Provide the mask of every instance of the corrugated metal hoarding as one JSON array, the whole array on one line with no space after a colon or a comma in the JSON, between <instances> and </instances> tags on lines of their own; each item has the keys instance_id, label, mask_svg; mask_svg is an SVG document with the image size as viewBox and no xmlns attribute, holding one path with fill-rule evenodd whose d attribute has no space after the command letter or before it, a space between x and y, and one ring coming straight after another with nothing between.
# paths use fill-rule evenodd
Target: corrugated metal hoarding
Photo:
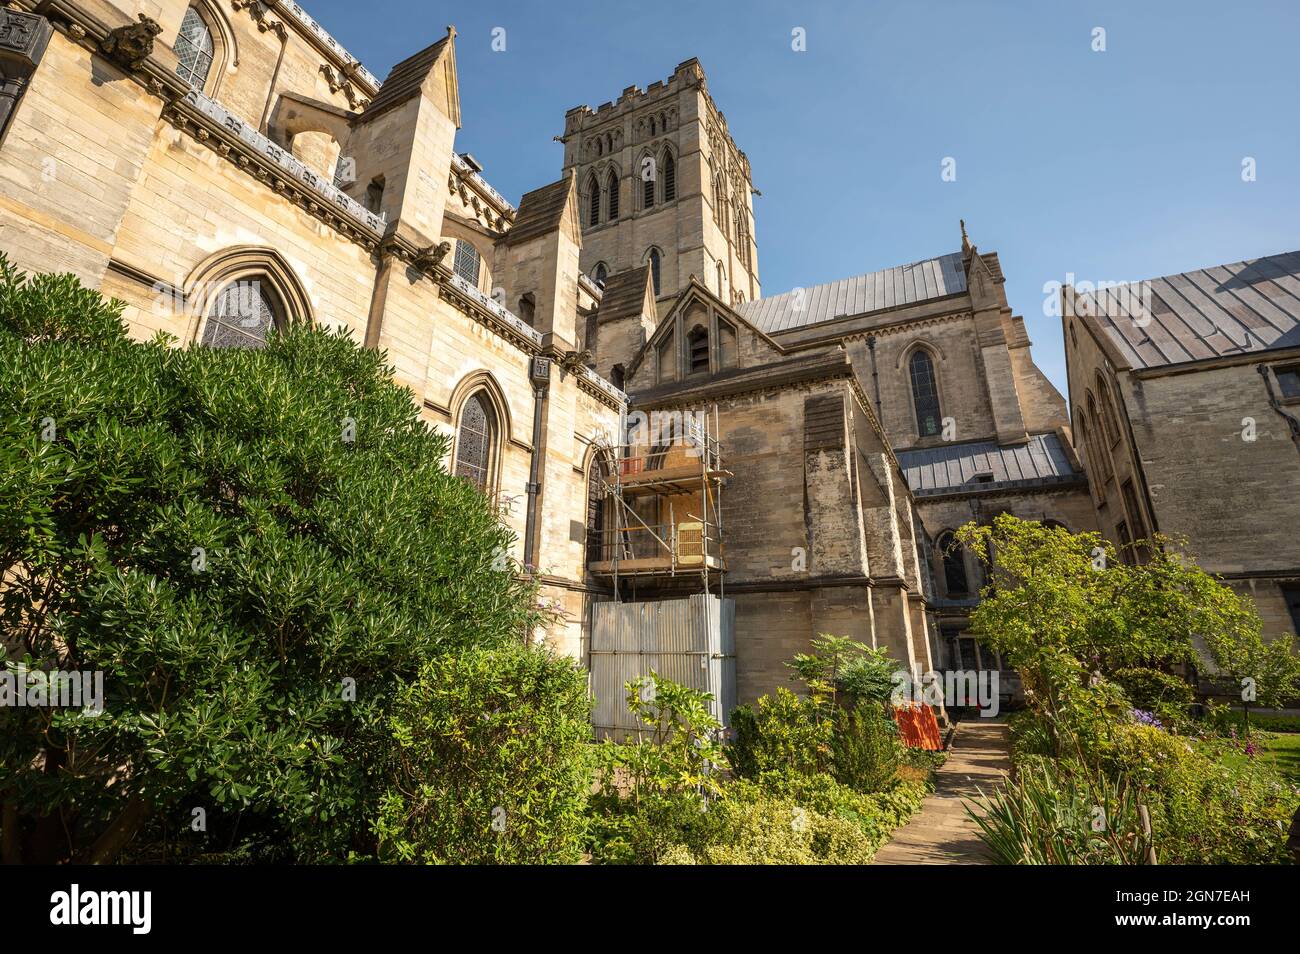
<instances>
[{"instance_id":1,"label":"corrugated metal hoarding","mask_svg":"<svg viewBox=\"0 0 1300 954\"><path fill-rule=\"evenodd\" d=\"M735 660L735 601L698 593L683 599L649 602L608 602L592 604L591 686L595 699L593 722L597 737L624 741L646 727L627 709L625 683L654 672L662 677L711 694L713 713L725 727L737 702Z\"/></svg>"}]
</instances>

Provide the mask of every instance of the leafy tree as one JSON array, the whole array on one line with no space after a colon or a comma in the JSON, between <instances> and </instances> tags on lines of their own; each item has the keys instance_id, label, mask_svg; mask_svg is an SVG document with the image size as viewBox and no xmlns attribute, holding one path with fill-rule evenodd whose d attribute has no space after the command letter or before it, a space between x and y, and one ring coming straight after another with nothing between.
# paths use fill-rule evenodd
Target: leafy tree
<instances>
[{"instance_id":1,"label":"leafy tree","mask_svg":"<svg viewBox=\"0 0 1300 954\"><path fill-rule=\"evenodd\" d=\"M487 500L444 468L448 440L424 426L408 392L393 381L383 355L356 345L346 334L298 327L255 350L178 349L161 336L146 344L129 339L119 305L80 287L71 276L27 278L0 263L0 552L0 621L9 662L42 671L102 671L107 699L101 715L50 706L0 710L0 793L4 821L0 843L6 860L114 860L129 846L141 857L274 857L310 861L372 856L393 703L423 665L448 652L513 643L540 621L532 591L498 561L512 539Z\"/></svg>"},{"instance_id":2,"label":"leafy tree","mask_svg":"<svg viewBox=\"0 0 1300 954\"><path fill-rule=\"evenodd\" d=\"M1260 622L1251 604L1187 559L1171 539L1159 537L1142 545L1147 561L1132 566L1120 560L1114 548L1096 533L1074 534L1003 514L987 525L967 524L956 537L992 568L991 582L971 617L972 627L988 645L1002 652L1020 672L1032 705L1045 715L1059 745L1063 728L1087 734L1104 729L1104 711L1123 702L1115 679L1130 681L1136 668L1173 672L1198 662L1193 636L1202 638L1219 665L1236 667L1257 679L1260 698L1280 698L1295 692L1296 658L1287 639L1265 646L1259 636Z\"/></svg>"}]
</instances>

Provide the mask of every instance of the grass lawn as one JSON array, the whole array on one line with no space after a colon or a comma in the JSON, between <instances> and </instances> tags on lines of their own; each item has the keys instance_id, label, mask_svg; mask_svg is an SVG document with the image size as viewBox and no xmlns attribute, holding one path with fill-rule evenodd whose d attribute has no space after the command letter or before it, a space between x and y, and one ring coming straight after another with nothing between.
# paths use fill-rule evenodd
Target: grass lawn
<instances>
[{"instance_id":1,"label":"grass lawn","mask_svg":"<svg viewBox=\"0 0 1300 954\"><path fill-rule=\"evenodd\" d=\"M1266 761L1270 761L1280 773L1295 782L1300 783L1300 733L1281 733L1268 732L1259 734L1264 737L1261 755Z\"/></svg>"},{"instance_id":2,"label":"grass lawn","mask_svg":"<svg viewBox=\"0 0 1300 954\"><path fill-rule=\"evenodd\" d=\"M1258 747L1256 758L1270 765L1282 775L1296 784L1300 784L1300 733L1289 732L1283 733L1256 730L1252 735ZM1238 750L1224 755L1222 761L1233 766L1244 764L1250 757Z\"/></svg>"}]
</instances>

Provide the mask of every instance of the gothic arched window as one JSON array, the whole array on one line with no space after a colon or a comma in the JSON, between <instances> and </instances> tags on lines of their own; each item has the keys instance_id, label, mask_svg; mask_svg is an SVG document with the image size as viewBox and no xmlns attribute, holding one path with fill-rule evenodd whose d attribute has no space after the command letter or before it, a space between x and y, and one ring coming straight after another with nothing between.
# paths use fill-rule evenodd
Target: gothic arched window
<instances>
[{"instance_id":1,"label":"gothic arched window","mask_svg":"<svg viewBox=\"0 0 1300 954\"><path fill-rule=\"evenodd\" d=\"M599 285L603 287L608 277L608 270L606 264L600 261L596 266L593 272L593 280Z\"/></svg>"},{"instance_id":2,"label":"gothic arched window","mask_svg":"<svg viewBox=\"0 0 1300 954\"><path fill-rule=\"evenodd\" d=\"M481 262L481 257L478 251L471 243L457 239L454 263L454 272L475 288L478 288Z\"/></svg>"},{"instance_id":3,"label":"gothic arched window","mask_svg":"<svg viewBox=\"0 0 1300 954\"><path fill-rule=\"evenodd\" d=\"M458 430L457 448L454 472L455 476L465 478L482 492L489 488L496 436L496 418L486 394L481 391L469 397L462 410Z\"/></svg>"},{"instance_id":4,"label":"gothic arched window","mask_svg":"<svg viewBox=\"0 0 1300 954\"><path fill-rule=\"evenodd\" d=\"M202 345L212 347L260 347L265 344L267 333L271 328L282 324L282 312L277 299L267 282L257 276L236 280L221 290L210 307L202 337Z\"/></svg>"},{"instance_id":5,"label":"gothic arched window","mask_svg":"<svg viewBox=\"0 0 1300 954\"><path fill-rule=\"evenodd\" d=\"M214 58L214 44L210 29L197 9L191 6L185 12L174 49L177 56L177 74L196 89L202 91Z\"/></svg>"},{"instance_id":6,"label":"gothic arched window","mask_svg":"<svg viewBox=\"0 0 1300 954\"><path fill-rule=\"evenodd\" d=\"M943 565L946 595L950 598L969 596L970 591L964 556L964 549L957 544L954 535L950 532L946 532L939 537L936 544L942 559Z\"/></svg>"},{"instance_id":7,"label":"gothic arched window","mask_svg":"<svg viewBox=\"0 0 1300 954\"><path fill-rule=\"evenodd\" d=\"M676 194L675 163L670 151L665 150L662 164L663 190L663 198L666 203L675 200Z\"/></svg>"},{"instance_id":8,"label":"gothic arched window","mask_svg":"<svg viewBox=\"0 0 1300 954\"><path fill-rule=\"evenodd\" d=\"M941 410L933 361L929 353L923 349L918 349L913 354L909 362L909 372L919 435L923 437L932 436L939 433L941 429Z\"/></svg>"},{"instance_id":9,"label":"gothic arched window","mask_svg":"<svg viewBox=\"0 0 1300 954\"><path fill-rule=\"evenodd\" d=\"M649 164L643 167L642 196L642 205L645 210L653 207L655 203L655 184L653 160L651 159Z\"/></svg>"},{"instance_id":10,"label":"gothic arched window","mask_svg":"<svg viewBox=\"0 0 1300 954\"><path fill-rule=\"evenodd\" d=\"M652 248L649 253L649 258L654 294L659 297L661 290L661 265L660 254L658 250Z\"/></svg>"},{"instance_id":11,"label":"gothic arched window","mask_svg":"<svg viewBox=\"0 0 1300 954\"><path fill-rule=\"evenodd\" d=\"M589 205L588 210L588 226L597 226L600 221L600 188L596 177L594 173L589 176L587 187Z\"/></svg>"},{"instance_id":12,"label":"gothic arched window","mask_svg":"<svg viewBox=\"0 0 1300 954\"><path fill-rule=\"evenodd\" d=\"M705 372L709 371L709 341L707 329L702 326L695 326L687 336L688 368L689 373Z\"/></svg>"},{"instance_id":13,"label":"gothic arched window","mask_svg":"<svg viewBox=\"0 0 1300 954\"><path fill-rule=\"evenodd\" d=\"M606 481L611 474L609 463L604 455L598 454L593 460L588 480L587 517L587 541L586 546L588 563L602 560L607 547L606 534L607 521L606 517L607 503Z\"/></svg>"},{"instance_id":14,"label":"gothic arched window","mask_svg":"<svg viewBox=\"0 0 1300 954\"><path fill-rule=\"evenodd\" d=\"M607 220L613 221L619 217L619 181L616 171L611 167L607 177Z\"/></svg>"},{"instance_id":15,"label":"gothic arched window","mask_svg":"<svg viewBox=\"0 0 1300 954\"><path fill-rule=\"evenodd\" d=\"M1120 431L1110 388L1099 371L1096 376L1096 382L1098 389L1098 396L1101 406L1101 417L1107 441L1112 446L1120 440Z\"/></svg>"}]
</instances>

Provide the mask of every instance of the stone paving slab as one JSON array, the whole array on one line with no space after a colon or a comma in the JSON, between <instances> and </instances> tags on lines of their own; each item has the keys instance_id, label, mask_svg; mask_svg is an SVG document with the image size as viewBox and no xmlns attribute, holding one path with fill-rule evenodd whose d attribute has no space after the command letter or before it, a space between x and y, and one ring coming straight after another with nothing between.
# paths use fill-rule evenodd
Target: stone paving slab
<instances>
[{"instance_id":1,"label":"stone paving slab","mask_svg":"<svg viewBox=\"0 0 1300 954\"><path fill-rule=\"evenodd\" d=\"M875 864L990 864L994 861L978 835L978 826L965 814L964 801L978 797L980 790L986 793L1010 771L1009 732L1006 723L977 720L957 723L948 759L935 775L935 791L923 803L919 811L875 855Z\"/></svg>"}]
</instances>

